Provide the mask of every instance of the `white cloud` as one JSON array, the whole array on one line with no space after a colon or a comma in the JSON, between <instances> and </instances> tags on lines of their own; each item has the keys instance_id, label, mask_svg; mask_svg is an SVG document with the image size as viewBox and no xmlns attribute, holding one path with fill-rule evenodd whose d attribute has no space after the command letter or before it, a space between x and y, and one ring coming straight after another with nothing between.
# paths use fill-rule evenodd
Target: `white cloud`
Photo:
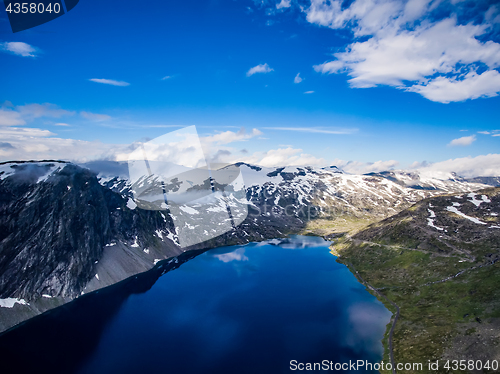
<instances>
[{"instance_id":1,"label":"white cloud","mask_svg":"<svg viewBox=\"0 0 500 374\"><path fill-rule=\"evenodd\" d=\"M116 86L129 86L130 84L130 83L123 81L119 81L108 79L103 79L91 78L93 79L88 79L93 82L99 83Z\"/></svg>"},{"instance_id":2,"label":"white cloud","mask_svg":"<svg viewBox=\"0 0 500 374\"><path fill-rule=\"evenodd\" d=\"M203 143L208 144L222 145L227 144L238 141L244 141L252 138L256 136L262 135L262 132L255 128L249 133L246 132L245 128L241 128L238 132L228 131L222 132L212 136L200 137L200 141Z\"/></svg>"},{"instance_id":3,"label":"white cloud","mask_svg":"<svg viewBox=\"0 0 500 374\"><path fill-rule=\"evenodd\" d=\"M36 128L30 128L22 127L24 128L10 127L4 127L0 129L0 137L5 140L20 141L25 139L25 137L34 138L42 138L51 136L56 135L48 130L44 130Z\"/></svg>"},{"instance_id":4,"label":"white cloud","mask_svg":"<svg viewBox=\"0 0 500 374\"><path fill-rule=\"evenodd\" d=\"M251 68L251 70L250 68L246 74L248 78L249 77L257 73L268 73L272 71L274 71L274 69L270 68L270 67L266 62L265 64L261 64Z\"/></svg>"},{"instance_id":5,"label":"white cloud","mask_svg":"<svg viewBox=\"0 0 500 374\"><path fill-rule=\"evenodd\" d=\"M268 152L257 152L250 156L242 158L241 161L266 167L285 166L308 166L325 165L326 161L321 158L317 158L309 154L302 153L302 149L296 149L289 147L287 148L282 148L266 151Z\"/></svg>"},{"instance_id":6,"label":"white cloud","mask_svg":"<svg viewBox=\"0 0 500 374\"><path fill-rule=\"evenodd\" d=\"M321 0L312 0L309 8L305 10L309 22L336 29L351 28L356 37L362 36L366 38L356 40L347 47L345 51L334 54L333 60L314 66L316 71L329 74L346 72L351 78L349 82L352 87L364 88L387 85L418 93L430 100L445 103L498 95L500 91L500 75L496 69L500 66L500 44L483 38L492 29L489 23L478 24L470 23L458 24L456 15L452 13L438 21L431 21L430 16L435 8L440 5L439 1L421 0L411 0L406 2L399 0L355 0L347 9L342 9L340 0L325 1ZM476 72L480 65L487 69L480 74Z\"/></svg>"},{"instance_id":7,"label":"white cloud","mask_svg":"<svg viewBox=\"0 0 500 374\"><path fill-rule=\"evenodd\" d=\"M15 107L16 109L24 119L31 120L38 118L43 117L59 118L65 116L73 116L74 112L61 109L57 106L53 104L48 103L40 104L33 103Z\"/></svg>"},{"instance_id":8,"label":"white cloud","mask_svg":"<svg viewBox=\"0 0 500 374\"><path fill-rule=\"evenodd\" d=\"M56 134L49 131L37 128L30 128L4 127L0 129L0 138L4 141L11 145L11 147L3 147L0 151L0 156L2 161L23 160L58 159L82 162L99 159L114 159L114 155L121 149L126 146L110 144L105 144L98 141L86 141L71 139L64 139L56 137Z\"/></svg>"},{"instance_id":9,"label":"white cloud","mask_svg":"<svg viewBox=\"0 0 500 374\"><path fill-rule=\"evenodd\" d=\"M378 172L390 170L395 168L399 165L399 161L391 160L384 161L380 160L375 162L348 161L337 159L333 161L333 165L334 165L347 172L353 174L365 174L371 172Z\"/></svg>"},{"instance_id":10,"label":"white cloud","mask_svg":"<svg viewBox=\"0 0 500 374\"><path fill-rule=\"evenodd\" d=\"M58 118L65 116L70 116L74 114L74 112L69 111L58 108L56 105L47 103L43 104L30 104L13 107L6 107L0 108L0 126L16 126L25 125L27 121L31 121L37 118L43 117Z\"/></svg>"},{"instance_id":11,"label":"white cloud","mask_svg":"<svg viewBox=\"0 0 500 374\"><path fill-rule=\"evenodd\" d=\"M69 127L72 126L66 123L56 123L53 125L63 127Z\"/></svg>"},{"instance_id":12,"label":"white cloud","mask_svg":"<svg viewBox=\"0 0 500 374\"><path fill-rule=\"evenodd\" d=\"M27 57L36 57L35 53L36 49L32 46L26 43L22 42L6 42L4 43L0 43L0 47L4 50L15 54L20 56Z\"/></svg>"},{"instance_id":13,"label":"white cloud","mask_svg":"<svg viewBox=\"0 0 500 374\"><path fill-rule=\"evenodd\" d=\"M478 131L479 134L489 135L492 134L488 131Z\"/></svg>"},{"instance_id":14,"label":"white cloud","mask_svg":"<svg viewBox=\"0 0 500 374\"><path fill-rule=\"evenodd\" d=\"M21 114L18 112L14 110L6 108L0 108L0 126L14 126L23 125L26 123L24 119L22 119Z\"/></svg>"},{"instance_id":15,"label":"white cloud","mask_svg":"<svg viewBox=\"0 0 500 374\"><path fill-rule=\"evenodd\" d=\"M275 5L277 9L288 8L291 6L291 0L281 0L281 2Z\"/></svg>"},{"instance_id":16,"label":"white cloud","mask_svg":"<svg viewBox=\"0 0 500 374\"><path fill-rule=\"evenodd\" d=\"M164 76L164 77L160 79L162 80L168 80L173 78L173 76Z\"/></svg>"},{"instance_id":17,"label":"white cloud","mask_svg":"<svg viewBox=\"0 0 500 374\"><path fill-rule=\"evenodd\" d=\"M264 127L264 129L273 130L302 132L311 133L332 134L336 135L347 134L351 134L356 133L359 129L333 129L314 127Z\"/></svg>"},{"instance_id":18,"label":"white cloud","mask_svg":"<svg viewBox=\"0 0 500 374\"><path fill-rule=\"evenodd\" d=\"M491 176L500 176L500 154L489 154L487 155L482 155L474 157L468 157L446 160L447 161L438 162L422 167L418 168L418 171L432 175L455 172L459 175L464 177Z\"/></svg>"},{"instance_id":19,"label":"white cloud","mask_svg":"<svg viewBox=\"0 0 500 374\"><path fill-rule=\"evenodd\" d=\"M305 94L312 94L316 91L307 91L305 92L303 93Z\"/></svg>"},{"instance_id":20,"label":"white cloud","mask_svg":"<svg viewBox=\"0 0 500 374\"><path fill-rule=\"evenodd\" d=\"M112 117L108 115L103 114L99 114L83 111L81 111L80 114L83 117L89 120L99 122L103 121L107 121L111 119Z\"/></svg>"},{"instance_id":21,"label":"white cloud","mask_svg":"<svg viewBox=\"0 0 500 374\"><path fill-rule=\"evenodd\" d=\"M463 101L469 99L474 99L482 97L490 97L497 96L500 91L500 73L495 70L488 70L481 74L476 74L475 72L471 72L461 79L458 77L451 78L439 77L425 84L415 85L406 90L419 93L426 98L433 101L444 103Z\"/></svg>"},{"instance_id":22,"label":"white cloud","mask_svg":"<svg viewBox=\"0 0 500 374\"><path fill-rule=\"evenodd\" d=\"M303 80L304 79L300 77L300 73L299 73L295 76L294 81L294 83L297 84L302 82Z\"/></svg>"},{"instance_id":23,"label":"white cloud","mask_svg":"<svg viewBox=\"0 0 500 374\"><path fill-rule=\"evenodd\" d=\"M451 141L448 145L451 146L467 146L471 144L476 140L476 136L474 135L470 135L472 136L468 136L455 139Z\"/></svg>"}]
</instances>

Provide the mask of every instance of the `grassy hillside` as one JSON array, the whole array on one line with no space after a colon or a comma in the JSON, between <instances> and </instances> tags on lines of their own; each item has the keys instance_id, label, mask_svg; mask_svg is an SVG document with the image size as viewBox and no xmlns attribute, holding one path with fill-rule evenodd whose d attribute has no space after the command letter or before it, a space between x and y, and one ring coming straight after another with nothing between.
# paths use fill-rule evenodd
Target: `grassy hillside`
<instances>
[{"instance_id":1,"label":"grassy hillside","mask_svg":"<svg viewBox=\"0 0 500 374\"><path fill-rule=\"evenodd\" d=\"M347 264L354 273L377 290L372 292L394 312L395 308L380 295L385 295L400 308L400 314L394 330L393 341L395 363L423 363L423 372L474 372L467 370L448 370L444 368L446 360L496 360L500 361L500 230L499 218L500 210L500 188L491 188L477 193L457 196L442 196L424 200L395 216L374 224L354 235L346 235L332 244L332 251L339 256L338 261ZM440 370L428 370L427 361L439 361ZM390 361L386 334L384 362ZM405 373L418 372L404 369Z\"/></svg>"}]
</instances>

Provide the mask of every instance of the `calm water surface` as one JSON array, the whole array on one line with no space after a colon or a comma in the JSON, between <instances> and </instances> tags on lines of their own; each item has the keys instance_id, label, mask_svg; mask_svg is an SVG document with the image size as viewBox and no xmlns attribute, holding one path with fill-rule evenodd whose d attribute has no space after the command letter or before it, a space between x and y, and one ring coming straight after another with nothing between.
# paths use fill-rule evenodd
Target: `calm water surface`
<instances>
[{"instance_id":1,"label":"calm water surface","mask_svg":"<svg viewBox=\"0 0 500 374\"><path fill-rule=\"evenodd\" d=\"M67 308L49 321L37 319L0 338L0 347L8 346L20 356L27 349L26 355L39 360L41 372L57 372L58 356L66 365L65 371L81 374L142 373L216 373L220 374L245 373L291 373L290 361L319 363L324 360L342 363L351 360L367 360L373 363L380 361L382 354L381 339L392 314L354 278L345 266L338 264L328 250L329 243L320 238L295 236L289 239L215 249L202 254L160 277L147 292L129 294L118 303L88 302ZM38 342L44 337L45 341L35 349L22 347L27 340ZM97 318L99 308L110 309L103 318ZM83 353L75 353L79 348Z\"/></svg>"}]
</instances>

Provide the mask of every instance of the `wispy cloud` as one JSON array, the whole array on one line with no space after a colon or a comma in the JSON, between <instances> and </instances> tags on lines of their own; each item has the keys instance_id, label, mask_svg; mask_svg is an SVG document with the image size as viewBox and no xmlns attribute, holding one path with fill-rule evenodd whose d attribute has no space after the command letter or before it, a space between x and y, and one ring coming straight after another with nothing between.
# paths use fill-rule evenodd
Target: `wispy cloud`
<instances>
[{"instance_id":1,"label":"wispy cloud","mask_svg":"<svg viewBox=\"0 0 500 374\"><path fill-rule=\"evenodd\" d=\"M448 145L451 146L467 146L471 144L476 140L476 136L474 135L470 135L472 136L468 136L455 139L451 141Z\"/></svg>"},{"instance_id":2,"label":"wispy cloud","mask_svg":"<svg viewBox=\"0 0 500 374\"><path fill-rule=\"evenodd\" d=\"M281 2L277 4L276 5L276 9L288 8L291 7L291 0L281 0Z\"/></svg>"},{"instance_id":3,"label":"wispy cloud","mask_svg":"<svg viewBox=\"0 0 500 374\"><path fill-rule=\"evenodd\" d=\"M53 104L46 103L44 104L28 104L20 106L16 106L10 105L0 108L0 126L17 126L24 125L28 122L40 117L54 118L58 118L66 116L70 116L74 114L73 112L62 109Z\"/></svg>"},{"instance_id":4,"label":"wispy cloud","mask_svg":"<svg viewBox=\"0 0 500 374\"><path fill-rule=\"evenodd\" d=\"M169 75L165 76L162 78L160 79L163 80L168 80L174 77L172 76L167 76Z\"/></svg>"},{"instance_id":5,"label":"wispy cloud","mask_svg":"<svg viewBox=\"0 0 500 374\"><path fill-rule=\"evenodd\" d=\"M305 94L312 94L316 91L307 91L305 92L303 93Z\"/></svg>"},{"instance_id":6,"label":"wispy cloud","mask_svg":"<svg viewBox=\"0 0 500 374\"><path fill-rule=\"evenodd\" d=\"M53 125L63 127L70 127L72 126L66 123L56 123Z\"/></svg>"},{"instance_id":7,"label":"wispy cloud","mask_svg":"<svg viewBox=\"0 0 500 374\"><path fill-rule=\"evenodd\" d=\"M108 115L104 114L98 114L85 111L81 111L80 114L83 117L89 120L99 122L103 121L107 121L111 119L112 117Z\"/></svg>"},{"instance_id":8,"label":"wispy cloud","mask_svg":"<svg viewBox=\"0 0 500 374\"><path fill-rule=\"evenodd\" d=\"M129 83L124 81L120 81L108 79L101 79L93 78L88 80L90 81L103 84L104 84L116 86L128 86L131 84Z\"/></svg>"},{"instance_id":9,"label":"wispy cloud","mask_svg":"<svg viewBox=\"0 0 500 374\"><path fill-rule=\"evenodd\" d=\"M333 129L313 127L263 127L263 129L271 130L288 131L300 132L313 133L329 134L338 135L344 135L356 133L359 129Z\"/></svg>"},{"instance_id":10,"label":"wispy cloud","mask_svg":"<svg viewBox=\"0 0 500 374\"><path fill-rule=\"evenodd\" d=\"M300 77L300 73L299 73L295 76L294 81L294 83L297 84L302 82L303 80L304 79Z\"/></svg>"},{"instance_id":11,"label":"wispy cloud","mask_svg":"<svg viewBox=\"0 0 500 374\"><path fill-rule=\"evenodd\" d=\"M37 49L34 47L26 43L22 42L6 42L4 43L0 43L0 49L4 51L12 53L20 56L27 57L36 57L36 55Z\"/></svg>"},{"instance_id":12,"label":"wispy cloud","mask_svg":"<svg viewBox=\"0 0 500 374\"><path fill-rule=\"evenodd\" d=\"M246 132L245 128L241 128L238 132L228 131L222 132L215 135L203 137L199 139L204 143L212 143L218 145L222 145L227 144L238 141L245 141L250 139L256 136L262 135L262 132L255 128L249 133Z\"/></svg>"},{"instance_id":13,"label":"wispy cloud","mask_svg":"<svg viewBox=\"0 0 500 374\"><path fill-rule=\"evenodd\" d=\"M246 75L249 77L257 73L268 73L272 71L274 71L274 69L270 68L270 67L266 62L265 64L261 64L254 67L253 67L247 71Z\"/></svg>"},{"instance_id":14,"label":"wispy cloud","mask_svg":"<svg viewBox=\"0 0 500 374\"><path fill-rule=\"evenodd\" d=\"M352 78L348 81L353 88L365 88L386 85L411 92L415 92L430 100L443 103L456 102L483 97L497 96L500 91L500 74L497 69L500 65L500 45L489 37L494 17L485 17L483 24L466 17L468 2L455 2L452 8L445 2L422 0L354 0L348 7L344 7L342 0L311 0L311 6L305 10L309 22L335 29L351 29L356 39L343 51L334 54L332 60L314 66L316 71L326 74L346 73ZM499 9L490 8L487 12L498 14Z\"/></svg>"}]
</instances>

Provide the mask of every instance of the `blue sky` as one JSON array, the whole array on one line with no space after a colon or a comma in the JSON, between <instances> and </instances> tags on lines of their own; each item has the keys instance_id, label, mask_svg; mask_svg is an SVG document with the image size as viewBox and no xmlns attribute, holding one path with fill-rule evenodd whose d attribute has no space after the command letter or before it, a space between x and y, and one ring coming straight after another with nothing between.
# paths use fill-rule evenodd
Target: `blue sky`
<instances>
[{"instance_id":1,"label":"blue sky","mask_svg":"<svg viewBox=\"0 0 500 374\"><path fill-rule=\"evenodd\" d=\"M0 77L0 160L54 157L81 161L98 158L112 159L132 142L156 137L184 126L196 125L200 136L226 135L215 144L231 153L231 157L267 166L286 164L312 164L322 166L335 162L353 173L392 168L425 167L424 161L465 174L500 174L500 130L498 115L500 104L500 7L489 1L368 0L338 1L304 0L255 1L219 0L186 2L153 0L149 2L82 0L71 12L44 25L13 34L4 11L0 13L0 63L4 72Z\"/></svg>"}]
</instances>

